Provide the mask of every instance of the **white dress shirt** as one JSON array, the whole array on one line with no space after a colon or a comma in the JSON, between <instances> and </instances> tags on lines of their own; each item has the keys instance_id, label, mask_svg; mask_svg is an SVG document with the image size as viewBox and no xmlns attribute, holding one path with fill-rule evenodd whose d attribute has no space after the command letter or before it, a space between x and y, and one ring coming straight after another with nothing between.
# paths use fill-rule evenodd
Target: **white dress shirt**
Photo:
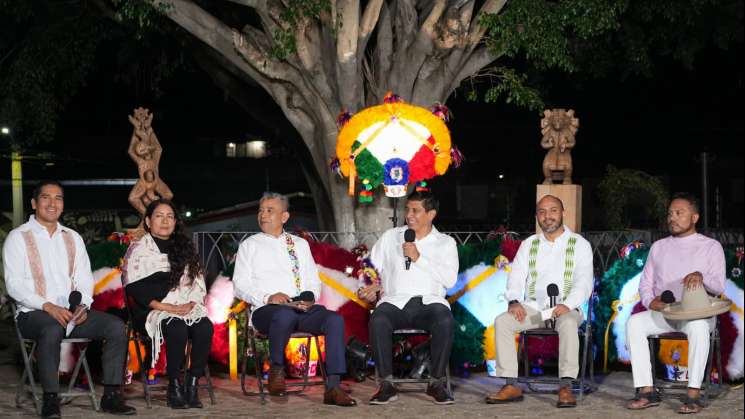
<instances>
[{"instance_id":1,"label":"white dress shirt","mask_svg":"<svg viewBox=\"0 0 745 419\"><path fill-rule=\"evenodd\" d=\"M41 310L44 303L48 302L67 308L73 282L69 276L69 270L67 249L62 235L64 231L70 233L75 243L75 256L73 276L78 290L82 296L81 304L91 306L94 283L90 263L84 242L78 233L58 223L55 232L50 236L48 230L31 215L28 222L14 229L8 234L3 247L3 260L5 280L8 294L18 302L20 311L26 312L34 310ZM31 230L41 259L46 288L46 298L37 294L35 287L25 242L22 233Z\"/></svg>"},{"instance_id":2,"label":"white dress shirt","mask_svg":"<svg viewBox=\"0 0 745 419\"><path fill-rule=\"evenodd\" d=\"M371 260L380 275L382 288L382 297L378 303L391 303L401 310L412 297L421 296L423 304L440 303L449 308L449 304L445 298L447 289L452 287L456 283L459 265L456 243L452 237L441 233L433 226L431 232L425 237L414 242L420 255L417 261L411 263L409 271L405 269L405 260L402 246L404 242L404 233L408 227L404 226L387 230L376 243L371 252Z\"/></svg>"},{"instance_id":3,"label":"white dress shirt","mask_svg":"<svg viewBox=\"0 0 745 419\"><path fill-rule=\"evenodd\" d=\"M539 311L549 307L549 298L547 294L547 286L552 283L557 285L559 289L557 304L563 304L572 309L577 308L587 301L591 295L594 286L592 250L588 241L578 234L572 232L568 227L564 226L564 233L553 241L549 241L543 234L533 235L523 241L512 263L505 295L507 301L517 300ZM528 265L530 249L533 241L537 236L539 240L538 250L536 258L536 267L537 277L535 289L535 300L528 300L527 289L530 278ZM575 237L574 265L571 288L568 295L564 295L564 279L566 252L568 242L571 237Z\"/></svg>"},{"instance_id":4,"label":"white dress shirt","mask_svg":"<svg viewBox=\"0 0 745 419\"><path fill-rule=\"evenodd\" d=\"M278 238L264 233L259 233L249 237L240 244L235 265L233 279L236 298L237 297L251 304L255 310L266 304L269 296L276 293L281 292L291 297L299 295L287 246L286 237L289 233L283 232ZM321 285L316 265L311 253L307 241L294 235L290 235L295 245L295 250L299 263L301 284L300 291L312 291L317 301L320 297Z\"/></svg>"}]
</instances>

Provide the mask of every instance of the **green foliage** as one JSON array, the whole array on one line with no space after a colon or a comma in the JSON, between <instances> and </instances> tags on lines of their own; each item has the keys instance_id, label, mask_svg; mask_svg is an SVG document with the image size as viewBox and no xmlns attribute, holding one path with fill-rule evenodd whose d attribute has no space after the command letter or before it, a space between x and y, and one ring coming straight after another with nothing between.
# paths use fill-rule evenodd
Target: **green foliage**
<instances>
[{"instance_id":1,"label":"green foliage","mask_svg":"<svg viewBox=\"0 0 745 419\"><path fill-rule=\"evenodd\" d=\"M32 1L24 2L0 0L0 20L3 24L0 46L0 123L9 126L13 134L11 146L16 149L49 141L53 138L59 113L80 87L93 66L96 49L109 33L102 19L86 8L69 7L59 2Z\"/></svg>"},{"instance_id":2,"label":"green foliage","mask_svg":"<svg viewBox=\"0 0 745 419\"><path fill-rule=\"evenodd\" d=\"M459 262L460 272L464 271L472 267L481 263L485 263L487 265L492 265L495 259L501 252L502 237L501 235L492 240L486 240L477 244L469 244L459 245L457 249Z\"/></svg>"},{"instance_id":3,"label":"green foliage","mask_svg":"<svg viewBox=\"0 0 745 419\"><path fill-rule=\"evenodd\" d=\"M621 230L630 227L630 220L628 216L624 218L624 208L632 204L637 204L644 211L661 226L665 223L669 195L667 189L658 178L652 176L642 171L629 169L617 169L609 164L606 176L605 176L598 186L600 195L603 205L607 227L611 230Z\"/></svg>"},{"instance_id":4,"label":"green foliage","mask_svg":"<svg viewBox=\"0 0 745 419\"><path fill-rule=\"evenodd\" d=\"M126 24L134 24L134 27L140 29L134 35L139 39L143 38L149 30L157 29L163 23L162 14L171 9L173 5L167 2L157 2L154 6L152 1L136 0L110 0L115 9L115 19L121 23Z\"/></svg>"},{"instance_id":5,"label":"green foliage","mask_svg":"<svg viewBox=\"0 0 745 419\"><path fill-rule=\"evenodd\" d=\"M454 365L462 366L466 364L471 365L482 365L484 358L484 333L486 328L465 308L460 303L456 303L451 306L452 313L455 321L455 330L453 344L450 361Z\"/></svg>"},{"instance_id":6,"label":"green foliage","mask_svg":"<svg viewBox=\"0 0 745 419\"><path fill-rule=\"evenodd\" d=\"M649 247L645 246L632 250L627 257L616 260L609 270L604 273L600 286L599 297L598 303L594 305L595 319L595 327L594 338L596 346L602 351L604 343L604 333L613 312L612 307L612 303L620 294L622 288L626 282L641 272L646 261L649 251ZM612 340L612 331L609 340L608 357L609 363L614 362L617 357L615 345ZM624 306L623 310L630 310L634 307Z\"/></svg>"},{"instance_id":7,"label":"green foliage","mask_svg":"<svg viewBox=\"0 0 745 419\"><path fill-rule=\"evenodd\" d=\"M118 241L112 241L108 240L102 242L94 243L87 246L87 251L91 265L91 270L94 271L106 267L118 267L127 250L128 246Z\"/></svg>"},{"instance_id":8,"label":"green foliage","mask_svg":"<svg viewBox=\"0 0 745 419\"><path fill-rule=\"evenodd\" d=\"M502 96L507 104L512 104L532 110L541 112L544 108L544 103L538 90L527 85L527 75L519 73L513 69L498 66L491 69L495 79L498 80L485 93L484 100L488 103L496 103Z\"/></svg>"},{"instance_id":9,"label":"green foliage","mask_svg":"<svg viewBox=\"0 0 745 419\"><path fill-rule=\"evenodd\" d=\"M655 60L669 56L689 69L700 50L712 45L725 49L736 42L742 42L743 2L737 0L508 0L501 13L484 16L481 22L487 29L487 45L505 62L509 62L509 72L503 67L488 68L477 75L478 79L487 78L489 87L483 99L489 102L504 98L505 102L534 110L542 108L543 104L537 90L529 86L528 74L540 75L550 68L569 73L581 72L594 76L603 76L611 72L651 76ZM473 88L466 95L471 100L478 99L477 89Z\"/></svg>"},{"instance_id":10,"label":"green foliage","mask_svg":"<svg viewBox=\"0 0 745 419\"><path fill-rule=\"evenodd\" d=\"M355 159L355 163L358 177L361 181L365 179L369 180L370 184L373 189L383 182L383 167L377 159L367 150L362 150ZM353 151L362 145L359 142L355 141L352 147Z\"/></svg>"},{"instance_id":11,"label":"green foliage","mask_svg":"<svg viewBox=\"0 0 745 419\"><path fill-rule=\"evenodd\" d=\"M269 57L273 59L282 59L296 52L296 42L294 30L303 19L310 18L320 20L322 13L330 13L332 9L330 0L287 0L287 6L280 15L283 27L274 31L273 36L273 45L269 52Z\"/></svg>"},{"instance_id":12,"label":"green foliage","mask_svg":"<svg viewBox=\"0 0 745 419\"><path fill-rule=\"evenodd\" d=\"M576 67L572 57L572 40L577 39L587 39L618 27L619 19L626 6L627 0L584 0L562 1L538 0L509 0L501 14L484 16L482 23L489 28L489 46L511 58L521 55L538 69L557 68L567 71L574 71Z\"/></svg>"}]
</instances>

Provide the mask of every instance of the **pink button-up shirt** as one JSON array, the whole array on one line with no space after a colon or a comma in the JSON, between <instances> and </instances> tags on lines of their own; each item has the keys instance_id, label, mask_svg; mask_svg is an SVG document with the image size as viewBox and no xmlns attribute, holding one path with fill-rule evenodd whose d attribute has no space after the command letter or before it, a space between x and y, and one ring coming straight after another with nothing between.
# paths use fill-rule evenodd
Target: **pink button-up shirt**
<instances>
[{"instance_id":1,"label":"pink button-up shirt","mask_svg":"<svg viewBox=\"0 0 745 419\"><path fill-rule=\"evenodd\" d=\"M680 238L670 236L655 242L652 246L642 273L639 288L639 292L642 304L648 308L652 300L667 290L673 291L677 302L681 299L684 288L682 281L687 274L698 271L702 274L705 288L709 294L718 295L724 291L726 278L725 273L726 266L724 254L721 244L717 241L700 234L695 234Z\"/></svg>"}]
</instances>

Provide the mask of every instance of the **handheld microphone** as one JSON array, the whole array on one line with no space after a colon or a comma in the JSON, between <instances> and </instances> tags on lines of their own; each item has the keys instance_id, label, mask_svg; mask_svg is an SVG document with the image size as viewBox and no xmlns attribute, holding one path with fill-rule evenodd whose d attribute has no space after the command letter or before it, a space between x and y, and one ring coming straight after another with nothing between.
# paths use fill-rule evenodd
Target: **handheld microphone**
<instances>
[{"instance_id":1,"label":"handheld microphone","mask_svg":"<svg viewBox=\"0 0 745 419\"><path fill-rule=\"evenodd\" d=\"M676 299L672 291L670 290L665 290L661 295L661 300L663 303L670 304L675 303Z\"/></svg>"},{"instance_id":2,"label":"handheld microphone","mask_svg":"<svg viewBox=\"0 0 745 419\"><path fill-rule=\"evenodd\" d=\"M68 299L69 307L69 311L74 312L78 305L80 305L82 299L82 295L79 291L75 290L73 290L70 294Z\"/></svg>"},{"instance_id":3,"label":"handheld microphone","mask_svg":"<svg viewBox=\"0 0 745 419\"><path fill-rule=\"evenodd\" d=\"M404 238L405 242L410 243L414 242L416 238L416 234L414 230L410 228L404 231ZM406 256L405 259L405 270L409 270L412 261L410 257Z\"/></svg>"},{"instance_id":4,"label":"handheld microphone","mask_svg":"<svg viewBox=\"0 0 745 419\"><path fill-rule=\"evenodd\" d=\"M549 296L549 300L550 308L556 307L556 299L559 294L559 289L557 285L552 283L547 286L547 295ZM552 330L555 326L555 320L549 320Z\"/></svg>"},{"instance_id":5,"label":"handheld microphone","mask_svg":"<svg viewBox=\"0 0 745 419\"><path fill-rule=\"evenodd\" d=\"M314 303L315 301L315 297L313 292L311 291L302 291L299 295L293 298L292 297L292 301L298 301Z\"/></svg>"}]
</instances>

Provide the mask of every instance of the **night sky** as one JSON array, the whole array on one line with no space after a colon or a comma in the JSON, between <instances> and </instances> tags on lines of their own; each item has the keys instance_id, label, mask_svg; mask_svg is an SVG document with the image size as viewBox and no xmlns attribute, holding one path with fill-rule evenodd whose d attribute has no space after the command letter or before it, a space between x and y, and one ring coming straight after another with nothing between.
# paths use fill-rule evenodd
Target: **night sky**
<instances>
[{"instance_id":1,"label":"night sky","mask_svg":"<svg viewBox=\"0 0 745 419\"><path fill-rule=\"evenodd\" d=\"M126 118L136 106L148 107L155 115L153 126L164 149L160 173L176 194L177 201L189 208L209 210L256 199L268 187L282 192L309 191L298 166L291 163L296 155L276 130L252 119L213 85L207 74L188 66L161 84L162 94L156 99L148 92L133 88L116 79L116 61L103 58L86 85L63 112L55 141L35 150L56 153L53 167L41 161L24 161L25 179L135 178L138 172L126 153L132 129ZM637 77L625 78L613 73L599 79L548 73L544 75L545 100L548 107L574 108L581 123L573 153L575 182L585 187L584 229L602 228L602 212L594 187L603 176L607 165L641 170L661 178L671 192L683 190L701 193L700 152L707 151L710 156L710 191L718 189L720 200L720 227L742 227L743 199L743 53L741 44L731 51L709 50L702 54L689 71L676 63L660 63L652 78ZM464 91L458 91L447 103L454 117L450 124L453 140L466 156L465 165L432 182L433 188L443 203L441 223L483 231L504 223L516 229L530 225L536 184L542 180L541 164L545 151L540 148L540 114L513 106L466 101ZM126 208L130 187L85 188L77 187L68 189L67 208ZM225 159L224 143L250 137L268 139L273 155L264 159ZM458 212L458 188L473 186L486 206L487 216L470 220ZM255 90L255 105L281 112L263 91ZM0 187L0 201L4 211L10 210L10 188L6 180ZM10 163L4 159L4 179L10 179ZM31 186L24 189L28 202Z\"/></svg>"}]
</instances>

